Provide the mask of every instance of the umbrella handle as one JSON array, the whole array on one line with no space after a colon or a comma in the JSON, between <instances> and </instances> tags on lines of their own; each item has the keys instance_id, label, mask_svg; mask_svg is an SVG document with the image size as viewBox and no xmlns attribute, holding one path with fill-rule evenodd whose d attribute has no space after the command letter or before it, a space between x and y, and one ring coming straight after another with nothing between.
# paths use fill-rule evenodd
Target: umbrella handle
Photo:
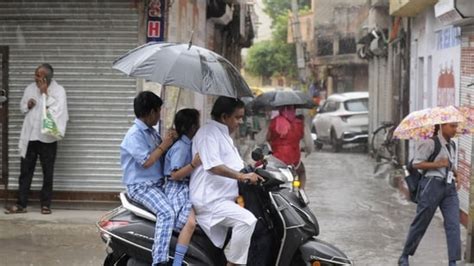
<instances>
[{"instance_id":1,"label":"umbrella handle","mask_svg":"<svg viewBox=\"0 0 474 266\"><path fill-rule=\"evenodd\" d=\"M181 88L178 88L178 94L174 110L174 115L176 115L179 102L181 93ZM174 124L174 118L173 120L173 126Z\"/></svg>"},{"instance_id":2,"label":"umbrella handle","mask_svg":"<svg viewBox=\"0 0 474 266\"><path fill-rule=\"evenodd\" d=\"M189 44L188 49L189 51L192 45L192 43L194 32L194 28L191 32L191 33Z\"/></svg>"}]
</instances>

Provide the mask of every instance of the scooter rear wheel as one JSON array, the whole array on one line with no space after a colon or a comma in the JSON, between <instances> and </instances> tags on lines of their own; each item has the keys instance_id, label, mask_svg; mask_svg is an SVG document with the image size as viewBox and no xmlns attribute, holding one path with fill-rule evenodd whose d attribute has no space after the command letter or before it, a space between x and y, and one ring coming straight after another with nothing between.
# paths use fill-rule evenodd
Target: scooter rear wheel
<instances>
[{"instance_id":1,"label":"scooter rear wheel","mask_svg":"<svg viewBox=\"0 0 474 266\"><path fill-rule=\"evenodd\" d=\"M129 261L129 257L125 254L121 254L111 253L107 255L104 261L104 266L127 266L127 262Z\"/></svg>"}]
</instances>

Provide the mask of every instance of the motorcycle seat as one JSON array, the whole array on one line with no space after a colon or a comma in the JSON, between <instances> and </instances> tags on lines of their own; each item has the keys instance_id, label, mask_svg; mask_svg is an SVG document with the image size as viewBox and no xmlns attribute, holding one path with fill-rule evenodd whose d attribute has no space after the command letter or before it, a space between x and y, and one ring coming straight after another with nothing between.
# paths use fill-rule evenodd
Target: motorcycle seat
<instances>
[{"instance_id":1,"label":"motorcycle seat","mask_svg":"<svg viewBox=\"0 0 474 266\"><path fill-rule=\"evenodd\" d=\"M120 195L120 200L122 204L123 207L138 216L144 218L153 222L156 222L156 215L155 215L149 211L146 207L130 198L129 197L126 192L121 192Z\"/></svg>"}]
</instances>

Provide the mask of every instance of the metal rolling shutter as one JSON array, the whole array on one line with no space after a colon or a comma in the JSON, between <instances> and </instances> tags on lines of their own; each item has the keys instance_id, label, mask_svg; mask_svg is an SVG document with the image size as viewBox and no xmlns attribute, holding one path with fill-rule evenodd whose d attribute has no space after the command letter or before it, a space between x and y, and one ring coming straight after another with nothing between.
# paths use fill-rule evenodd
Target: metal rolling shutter
<instances>
[{"instance_id":1,"label":"metal rolling shutter","mask_svg":"<svg viewBox=\"0 0 474 266\"><path fill-rule=\"evenodd\" d=\"M459 102L460 106L467 106L474 107L474 101L473 97L474 93L474 87L468 85L474 81L472 77L473 71L471 67L470 67L474 59L474 55L471 50L472 49L469 44L469 38L474 36L474 28L468 28L462 28L462 32L461 63L460 97L460 101ZM458 193L460 201L460 209L469 214L469 191L471 186L473 185L470 181L473 175L472 170L473 157L472 151L474 146L473 136L469 135L464 135L459 138L458 145L458 173L461 177L466 178L468 183L463 185L465 185L469 187L460 189Z\"/></svg>"},{"instance_id":2,"label":"metal rolling shutter","mask_svg":"<svg viewBox=\"0 0 474 266\"><path fill-rule=\"evenodd\" d=\"M0 1L0 45L10 45L9 156L9 188L17 189L20 161L17 148L23 117L19 110L19 103L25 87L33 81L34 70L40 63L49 62L55 70L55 78L66 90L70 118L65 139L59 143L58 154L55 168L54 189L58 191L117 191L121 189L121 173L119 157L119 145L126 131L134 119L132 102L136 89L136 81L110 68L113 60L138 44L138 14L131 1L125 0L101 1L94 0L80 1L29 1ZM35 191L42 185L41 169L38 162L32 187Z\"/></svg>"},{"instance_id":3,"label":"metal rolling shutter","mask_svg":"<svg viewBox=\"0 0 474 266\"><path fill-rule=\"evenodd\" d=\"M470 135L464 135L459 138L458 159L458 174L462 175L469 180L473 174L472 171L472 157L473 137ZM472 82L472 78L469 76L461 76L461 83L460 98L460 106L474 106L470 95L474 95L474 88L466 86ZM469 212L469 190L461 189L458 193L460 200L460 209L467 213ZM470 183L468 184L471 186L474 184Z\"/></svg>"}]
</instances>

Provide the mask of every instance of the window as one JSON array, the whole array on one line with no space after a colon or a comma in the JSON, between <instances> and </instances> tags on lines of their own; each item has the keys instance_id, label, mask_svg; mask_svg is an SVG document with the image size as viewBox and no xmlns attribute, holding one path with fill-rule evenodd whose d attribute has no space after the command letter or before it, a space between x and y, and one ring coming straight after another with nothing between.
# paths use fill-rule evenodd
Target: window
<instances>
[{"instance_id":1,"label":"window","mask_svg":"<svg viewBox=\"0 0 474 266\"><path fill-rule=\"evenodd\" d=\"M361 112L368 111L368 98L363 98L359 99L349 100L344 102L344 106L347 111L357 112Z\"/></svg>"},{"instance_id":2,"label":"window","mask_svg":"<svg viewBox=\"0 0 474 266\"><path fill-rule=\"evenodd\" d=\"M339 102L331 101L327 101L324 108L324 112L333 112L338 110L339 108Z\"/></svg>"},{"instance_id":3,"label":"window","mask_svg":"<svg viewBox=\"0 0 474 266\"><path fill-rule=\"evenodd\" d=\"M328 38L321 38L317 40L317 54L318 56L322 56L333 55L333 41Z\"/></svg>"},{"instance_id":4,"label":"window","mask_svg":"<svg viewBox=\"0 0 474 266\"><path fill-rule=\"evenodd\" d=\"M347 38L343 38L339 39L339 54L349 54L356 53L356 42L354 37L345 37Z\"/></svg>"}]
</instances>

